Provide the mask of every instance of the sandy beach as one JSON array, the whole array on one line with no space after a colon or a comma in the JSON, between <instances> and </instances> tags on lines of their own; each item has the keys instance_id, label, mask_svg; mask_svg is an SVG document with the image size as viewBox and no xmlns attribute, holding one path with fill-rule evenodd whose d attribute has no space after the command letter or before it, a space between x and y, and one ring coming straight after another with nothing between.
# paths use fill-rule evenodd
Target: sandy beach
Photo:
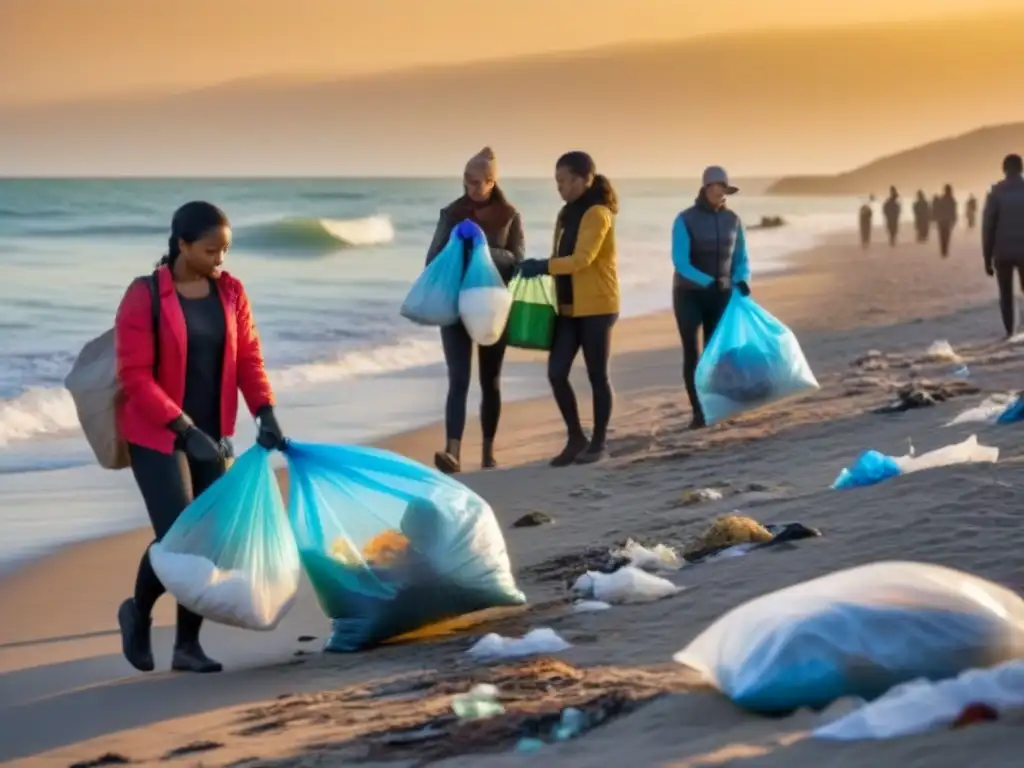
<instances>
[{"instance_id":1,"label":"sandy beach","mask_svg":"<svg viewBox=\"0 0 1024 768\"><path fill-rule=\"evenodd\" d=\"M168 673L173 631L173 603L162 600L155 618L156 673L136 674L121 657L115 617L150 534L143 530L72 546L0 579L0 763L15 766L150 764L222 766L412 765L709 766L1008 766L1018 760L1022 718L896 740L840 744L807 738L817 716L805 711L785 719L766 719L740 711L670 658L723 612L755 596L848 566L888 559L909 559L957 567L1022 591L1024 567L1017 540L1024 465L1017 426L942 425L986 394L1020 388L1024 349L1002 342L993 282L983 274L977 233L960 232L949 260L940 260L936 244L860 249L852 232L798 257L794 272L757 283L757 253L752 253L755 298L796 331L822 389L702 432L689 432L676 328L667 313L622 321L617 330L613 376L617 397L607 464L558 470L546 466L565 438L551 398L506 404L502 419L497 470L459 476L491 503L502 525L520 586L531 600L527 608L469 617L405 642L350 656L318 653L330 629L308 587L278 630L259 634L207 624L203 643L227 671L203 677ZM636 539L682 547L718 516L736 511L764 523L800 522L822 530L823 537L684 568L671 577L686 589L665 601L573 615L564 583L582 572L583 552ZM866 448L902 455L910 439L919 453L972 435L1002 451L998 464L944 468L845 493L828 489L837 473ZM913 373L935 380L950 377L952 365L924 360L928 345L947 339L962 357L979 392L943 404L890 415L874 414ZM555 656L489 666L469 661L464 651L487 631L519 636L536 627L551 627L573 645ZM610 719L581 737L528 756L512 752L522 730L573 705L594 707L598 700ZM498 684L507 714L461 725L449 717L451 697L477 682ZM383 440L383 446L425 462L442 442L442 427L436 425ZM686 491L710 487L723 490L722 500L687 505ZM550 525L514 529L510 523L534 510L554 518ZM468 467L479 454L478 425L471 419L463 456ZM854 363L870 349L886 353L879 370L866 371ZM411 742L396 735L436 723L440 734ZM575 372L583 414L589 407L581 361ZM538 361L537 377L545 376L537 355L515 354L519 362Z\"/></svg>"}]
</instances>

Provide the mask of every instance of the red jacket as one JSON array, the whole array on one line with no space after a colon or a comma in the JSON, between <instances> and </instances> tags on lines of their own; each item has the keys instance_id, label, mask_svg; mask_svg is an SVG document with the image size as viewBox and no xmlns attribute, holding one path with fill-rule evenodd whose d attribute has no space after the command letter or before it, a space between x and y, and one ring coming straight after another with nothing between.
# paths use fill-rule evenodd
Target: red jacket
<instances>
[{"instance_id":1,"label":"red jacket","mask_svg":"<svg viewBox=\"0 0 1024 768\"><path fill-rule=\"evenodd\" d=\"M118 380L123 392L117 408L117 424L121 437L128 442L168 454L173 451L175 436L167 425L181 415L186 380L187 334L184 316L169 268L162 266L157 271L161 311L159 334L159 368L155 378L151 289L146 280L135 281L127 290L118 309L115 322L115 340ZM274 397L266 373L259 339L246 293L240 281L223 271L216 283L226 319L226 337L221 394L221 433L225 438L234 435L240 389L253 416L262 407L274 404Z\"/></svg>"}]
</instances>

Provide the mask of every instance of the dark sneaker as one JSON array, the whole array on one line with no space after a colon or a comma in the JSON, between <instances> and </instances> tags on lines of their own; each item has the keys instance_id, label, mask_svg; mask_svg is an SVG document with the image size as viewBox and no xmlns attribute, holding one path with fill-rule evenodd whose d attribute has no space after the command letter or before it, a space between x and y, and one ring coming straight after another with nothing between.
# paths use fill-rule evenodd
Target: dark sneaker
<instances>
[{"instance_id":1,"label":"dark sneaker","mask_svg":"<svg viewBox=\"0 0 1024 768\"><path fill-rule=\"evenodd\" d=\"M580 465L597 463L608 458L608 453L606 447L587 447L589 448L577 456L574 463Z\"/></svg>"},{"instance_id":2,"label":"dark sneaker","mask_svg":"<svg viewBox=\"0 0 1024 768\"><path fill-rule=\"evenodd\" d=\"M550 466L555 467L565 467L574 463L578 456L588 448L589 442L587 438L581 434L570 438L560 454L553 458L550 462Z\"/></svg>"},{"instance_id":3,"label":"dark sneaker","mask_svg":"<svg viewBox=\"0 0 1024 768\"><path fill-rule=\"evenodd\" d=\"M449 475L458 474L461 470L460 459L445 451L437 451L434 456L435 467L444 474Z\"/></svg>"},{"instance_id":4,"label":"dark sneaker","mask_svg":"<svg viewBox=\"0 0 1024 768\"><path fill-rule=\"evenodd\" d=\"M694 415L688 427L689 430L696 430L703 429L707 427L706 421L702 415Z\"/></svg>"},{"instance_id":5,"label":"dark sneaker","mask_svg":"<svg viewBox=\"0 0 1024 768\"><path fill-rule=\"evenodd\" d=\"M118 611L117 617L122 639L122 651L125 658L133 667L140 671L146 672L151 671L155 668L151 645L151 618L141 616L132 597L122 603Z\"/></svg>"},{"instance_id":6,"label":"dark sneaker","mask_svg":"<svg viewBox=\"0 0 1024 768\"><path fill-rule=\"evenodd\" d=\"M189 672L204 674L221 672L223 668L222 664L208 657L199 644L195 643L187 646L178 647L173 650L172 669L176 671Z\"/></svg>"}]
</instances>

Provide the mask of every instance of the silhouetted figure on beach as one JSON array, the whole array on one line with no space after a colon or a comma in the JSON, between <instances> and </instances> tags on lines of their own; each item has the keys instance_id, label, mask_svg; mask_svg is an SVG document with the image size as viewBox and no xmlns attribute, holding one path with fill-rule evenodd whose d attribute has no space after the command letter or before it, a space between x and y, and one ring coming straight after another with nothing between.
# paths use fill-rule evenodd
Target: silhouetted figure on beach
<instances>
[{"instance_id":1,"label":"silhouetted figure on beach","mask_svg":"<svg viewBox=\"0 0 1024 768\"><path fill-rule=\"evenodd\" d=\"M976 197L972 194L970 194L965 203L965 216L969 230L975 229L978 210L978 203Z\"/></svg>"},{"instance_id":2,"label":"silhouetted figure on beach","mask_svg":"<svg viewBox=\"0 0 1024 768\"><path fill-rule=\"evenodd\" d=\"M1014 334L1016 323L1014 293L1014 278L1015 272L1023 290L1024 286L1024 160L1017 154L1006 155L1002 166L1005 178L993 186L987 195L982 217L982 240L985 269L987 274L996 277L1002 320L1008 338Z\"/></svg>"},{"instance_id":3,"label":"silhouetted figure on beach","mask_svg":"<svg viewBox=\"0 0 1024 768\"><path fill-rule=\"evenodd\" d=\"M866 249L870 246L873 218L873 203L876 201L874 195L870 195L868 201L863 204L859 210L859 221L860 239L862 248Z\"/></svg>"},{"instance_id":4,"label":"silhouetted figure on beach","mask_svg":"<svg viewBox=\"0 0 1024 768\"><path fill-rule=\"evenodd\" d=\"M952 232L956 225L958 217L957 203L951 185L946 184L942 196L937 197L933 205L933 212L939 239L940 253L943 258L947 258L949 254L949 248Z\"/></svg>"},{"instance_id":5,"label":"silhouetted figure on beach","mask_svg":"<svg viewBox=\"0 0 1024 768\"><path fill-rule=\"evenodd\" d=\"M928 201L923 191L919 189L912 207L913 213L916 237L918 243L927 243L932 215L932 211Z\"/></svg>"},{"instance_id":6,"label":"silhouetted figure on beach","mask_svg":"<svg viewBox=\"0 0 1024 768\"><path fill-rule=\"evenodd\" d=\"M902 207L898 191L894 186L890 187L889 195L883 205L882 212L886 222L886 226L888 233L890 246L895 246L897 241Z\"/></svg>"}]
</instances>

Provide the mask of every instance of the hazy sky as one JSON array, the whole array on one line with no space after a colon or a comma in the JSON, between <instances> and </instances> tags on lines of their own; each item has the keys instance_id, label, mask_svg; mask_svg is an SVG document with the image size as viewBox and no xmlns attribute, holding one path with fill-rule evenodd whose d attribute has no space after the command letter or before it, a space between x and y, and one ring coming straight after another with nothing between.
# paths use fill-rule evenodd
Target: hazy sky
<instances>
[{"instance_id":1,"label":"hazy sky","mask_svg":"<svg viewBox=\"0 0 1024 768\"><path fill-rule=\"evenodd\" d=\"M599 46L637 40L676 38L733 30L933 17L963 10L1020 9L1022 0L858 0L852 3L824 0L522 0L506 3L484 3L479 0L0 0L0 104L71 99L126 92L154 92L203 86L239 78L282 73L353 73Z\"/></svg>"}]
</instances>

